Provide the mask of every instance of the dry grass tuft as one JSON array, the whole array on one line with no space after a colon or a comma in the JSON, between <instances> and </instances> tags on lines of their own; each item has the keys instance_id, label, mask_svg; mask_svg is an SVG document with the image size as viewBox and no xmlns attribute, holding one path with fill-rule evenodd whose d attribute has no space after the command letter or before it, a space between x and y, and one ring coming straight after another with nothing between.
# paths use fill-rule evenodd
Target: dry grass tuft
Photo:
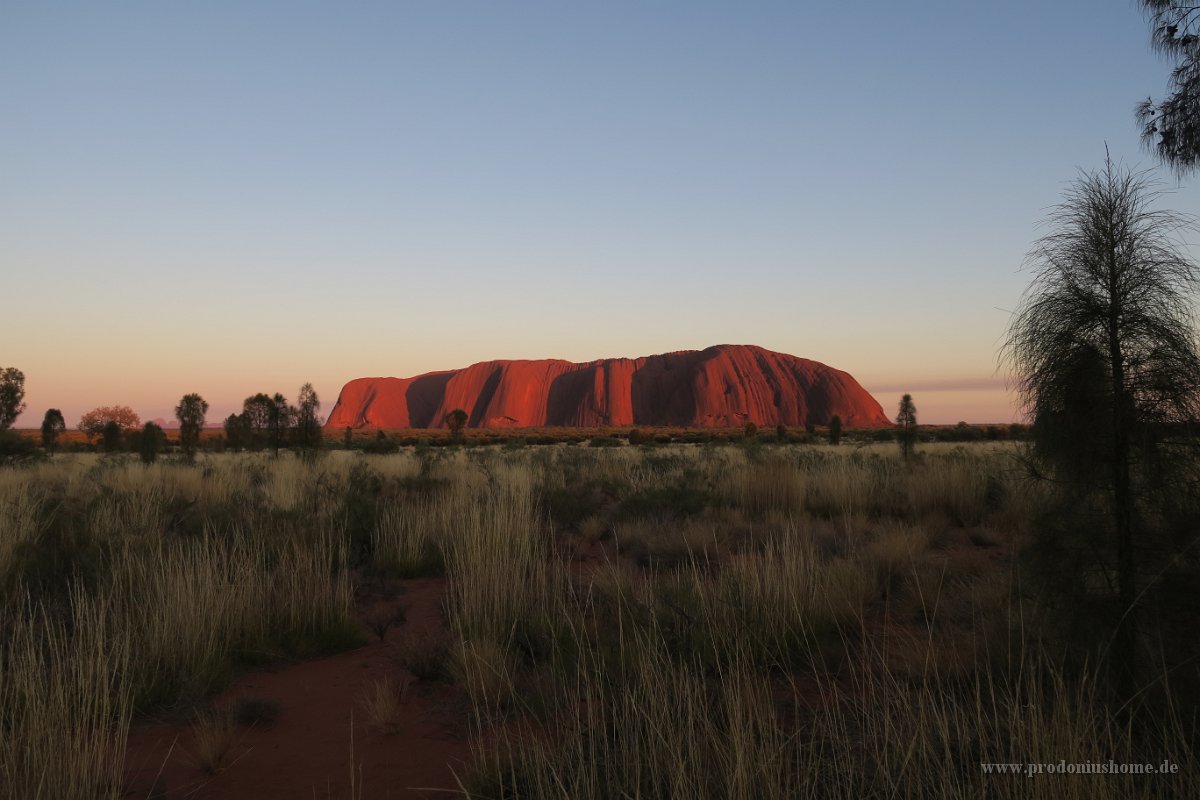
<instances>
[{"instance_id":1,"label":"dry grass tuft","mask_svg":"<svg viewBox=\"0 0 1200 800\"><path fill-rule=\"evenodd\" d=\"M210 775L215 775L224 767L236 741L237 731L237 717L230 707L222 707L199 712L191 726L191 745L189 752L196 768Z\"/></svg>"},{"instance_id":2,"label":"dry grass tuft","mask_svg":"<svg viewBox=\"0 0 1200 800\"><path fill-rule=\"evenodd\" d=\"M392 658L398 665L420 680L442 680L450 677L450 643L447 634L439 628L424 627L407 630L392 640L389 651Z\"/></svg>"},{"instance_id":3,"label":"dry grass tuft","mask_svg":"<svg viewBox=\"0 0 1200 800\"><path fill-rule=\"evenodd\" d=\"M366 620L406 674L366 686L359 711L381 732L398 730L409 680L453 680L471 701L478 756L465 787L473 797L968 798L1199 797L1190 713L1165 689L1160 713L1133 725L1109 706L1084 668L1068 674L1036 648L1039 618L1022 599L1015 550L1033 528L1043 497L1016 478L1004 446L925 447L911 465L902 464L894 446L769 445L754 441L741 446L425 448L385 456L337 455L312 461L251 455L203 456L192 466L67 457L0 475L0 736L21 746L0 748L0 799L116 796L129 720L139 710L201 702L245 665L342 648L362 640L354 619L354 571L383 577L446 574L445 628L404 626L383 609ZM245 698L197 717L191 746L197 766L211 774L227 768L239 725L271 725L280 710L268 700ZM1068 776L1051 780L985 778L979 761L1141 761L1150 758L1182 765L1178 778ZM564 538L586 543L603 558L574 564Z\"/></svg>"},{"instance_id":4,"label":"dry grass tuft","mask_svg":"<svg viewBox=\"0 0 1200 800\"><path fill-rule=\"evenodd\" d=\"M396 734L401 726L403 715L403 707L409 684L406 679L397 685L388 676L374 682L364 690L360 702L369 724L385 734Z\"/></svg>"}]
</instances>

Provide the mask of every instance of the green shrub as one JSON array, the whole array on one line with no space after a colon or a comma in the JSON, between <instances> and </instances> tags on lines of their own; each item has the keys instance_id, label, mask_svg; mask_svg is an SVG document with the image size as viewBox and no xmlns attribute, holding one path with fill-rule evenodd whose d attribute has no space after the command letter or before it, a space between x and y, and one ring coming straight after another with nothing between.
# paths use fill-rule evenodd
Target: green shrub
<instances>
[{"instance_id":1,"label":"green shrub","mask_svg":"<svg viewBox=\"0 0 1200 800\"><path fill-rule=\"evenodd\" d=\"M373 547L372 535L376 526L379 514L379 501L383 488L383 478L364 461L358 460L351 468L346 489L342 499L342 516L350 543L351 562L357 564L370 563Z\"/></svg>"},{"instance_id":2,"label":"green shrub","mask_svg":"<svg viewBox=\"0 0 1200 800\"><path fill-rule=\"evenodd\" d=\"M666 486L639 490L625 497L620 503L617 514L619 521L638 518L665 520L686 518L699 514L708 506L713 504L711 494L698 488L676 486Z\"/></svg>"},{"instance_id":3,"label":"green shrub","mask_svg":"<svg viewBox=\"0 0 1200 800\"><path fill-rule=\"evenodd\" d=\"M7 462L27 461L36 458L40 455L36 444L33 440L12 431L0 431L0 463Z\"/></svg>"},{"instance_id":4,"label":"green shrub","mask_svg":"<svg viewBox=\"0 0 1200 800\"><path fill-rule=\"evenodd\" d=\"M576 530L582 521L596 514L609 496L602 484L594 481L590 481L582 484L572 484L562 488L542 489L540 496L540 507L545 509L552 525L559 530Z\"/></svg>"},{"instance_id":5,"label":"green shrub","mask_svg":"<svg viewBox=\"0 0 1200 800\"><path fill-rule=\"evenodd\" d=\"M102 447L105 452L116 452L123 449L123 442L122 429L119 423L114 420L110 420L104 424L101 430L101 439Z\"/></svg>"},{"instance_id":6,"label":"green shrub","mask_svg":"<svg viewBox=\"0 0 1200 800\"><path fill-rule=\"evenodd\" d=\"M364 452L372 454L389 454L398 451L398 444L389 438L384 431L380 430L373 439L369 440L362 448Z\"/></svg>"},{"instance_id":7,"label":"green shrub","mask_svg":"<svg viewBox=\"0 0 1200 800\"><path fill-rule=\"evenodd\" d=\"M144 464L151 464L155 462L159 453L166 447L166 437L161 427L152 422L147 422L140 433L138 439L138 451L140 459Z\"/></svg>"},{"instance_id":8,"label":"green shrub","mask_svg":"<svg viewBox=\"0 0 1200 800\"><path fill-rule=\"evenodd\" d=\"M33 599L50 605L65 603L73 586L90 589L97 586L109 562L111 547L93 538L88 531L84 509L76 504L52 499L42 511L43 529L34 537L17 543L12 550L6 572L0 576L5 596L12 598L15 593L27 593Z\"/></svg>"},{"instance_id":9,"label":"green shrub","mask_svg":"<svg viewBox=\"0 0 1200 800\"><path fill-rule=\"evenodd\" d=\"M652 436L649 432L635 428L630 431L628 435L628 440L631 445L639 445L648 443L652 440Z\"/></svg>"}]
</instances>

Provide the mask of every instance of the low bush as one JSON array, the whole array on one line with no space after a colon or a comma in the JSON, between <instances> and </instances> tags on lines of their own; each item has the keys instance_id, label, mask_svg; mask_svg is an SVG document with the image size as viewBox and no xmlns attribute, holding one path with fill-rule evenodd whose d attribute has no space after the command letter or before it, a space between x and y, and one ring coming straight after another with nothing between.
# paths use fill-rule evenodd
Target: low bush
<instances>
[{"instance_id":1,"label":"low bush","mask_svg":"<svg viewBox=\"0 0 1200 800\"><path fill-rule=\"evenodd\" d=\"M12 431L0 430L0 464L9 463L28 462L40 458L41 453L34 440Z\"/></svg>"},{"instance_id":2,"label":"low bush","mask_svg":"<svg viewBox=\"0 0 1200 800\"><path fill-rule=\"evenodd\" d=\"M616 515L617 520L646 519L662 521L683 519L697 515L715 502L713 498L706 490L682 486L669 486L663 487L641 489L626 496L620 501Z\"/></svg>"}]
</instances>

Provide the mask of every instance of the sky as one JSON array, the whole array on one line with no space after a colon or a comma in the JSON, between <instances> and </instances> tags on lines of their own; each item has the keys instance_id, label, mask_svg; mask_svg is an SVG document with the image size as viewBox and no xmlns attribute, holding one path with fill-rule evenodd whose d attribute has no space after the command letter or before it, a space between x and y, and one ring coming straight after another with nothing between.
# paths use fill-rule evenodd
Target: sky
<instances>
[{"instance_id":1,"label":"sky","mask_svg":"<svg viewBox=\"0 0 1200 800\"><path fill-rule=\"evenodd\" d=\"M1170 65L1150 50L1148 25L1133 0L896 3L718 2L382 2L30 3L0 0L0 364L25 372L28 409L16 426L37 427L46 408L62 408L69 425L95 405L127 404L147 419L170 418L181 395L199 391L210 403L209 420L220 420L258 391L289 395L312 381L328 412L344 382L357 377L411 375L499 358L593 359L752 343L850 371L893 416L901 393L912 392L921 423L1008 422L1019 416L996 356L1030 274L1021 266L1045 216L1079 172L1102 166L1106 148L1126 167L1155 170L1173 210L1200 213L1195 181L1178 182L1141 146L1132 110L1139 100L1164 94Z\"/></svg>"}]
</instances>

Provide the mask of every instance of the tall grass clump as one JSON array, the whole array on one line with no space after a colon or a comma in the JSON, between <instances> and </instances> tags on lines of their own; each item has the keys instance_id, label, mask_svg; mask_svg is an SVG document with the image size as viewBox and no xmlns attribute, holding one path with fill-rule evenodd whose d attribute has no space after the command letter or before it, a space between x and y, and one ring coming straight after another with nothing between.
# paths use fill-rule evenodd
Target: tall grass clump
<instances>
[{"instance_id":1,"label":"tall grass clump","mask_svg":"<svg viewBox=\"0 0 1200 800\"><path fill-rule=\"evenodd\" d=\"M553 610L555 573L550 557L550 543L541 526L534 497L532 476L521 468L501 467L489 476L488 483L474 502L460 491L446 498L455 510L444 545L449 578L446 603L450 628L464 641L485 640L506 648L517 638L546 637Z\"/></svg>"},{"instance_id":2,"label":"tall grass clump","mask_svg":"<svg viewBox=\"0 0 1200 800\"><path fill-rule=\"evenodd\" d=\"M763 670L743 640L713 642L728 655L719 665L677 657L672 640L660 627L622 625L616 635L621 670L589 642L578 642L585 654L572 677L559 684L552 712L543 723L509 727L480 740L476 767L464 789L473 798L625 797L838 798L882 797L975 798L1149 798L1195 796L1200 780L1186 767L1194 762L1194 722L1178 707L1148 729L1136 731L1100 698L1087 675L1068 678L1053 663L1024 651L1017 668L999 673L985 667L961 681L939 674L935 664L916 677L894 673L885 652L870 646L853 650L853 668L836 672L822 667L806 676L777 676ZM1115 764L1178 764L1177 774L1025 774L1028 764L1100 765ZM1019 764L1019 774L985 772L988 764Z\"/></svg>"},{"instance_id":3,"label":"tall grass clump","mask_svg":"<svg viewBox=\"0 0 1200 800\"><path fill-rule=\"evenodd\" d=\"M838 445L650 445L643 447L410 448L390 455L347 453L316 459L200 455L194 465L80 457L0 473L0 797L116 797L126 730L138 713L164 707L188 714L248 665L336 650L360 641L354 608L355 580L444 575L443 619L426 619L388 635L389 619L374 626L399 667L418 680L450 681L468 704L476 761L464 777L464 793L479 798L1200 797L1192 769L1197 720L1173 688L1180 672L1159 679L1152 713L1111 707L1088 662L1056 649L1047 610L1026 592L1018 552L1037 523L1045 495L1022 479L1011 444L927 445L906 464L891 446L853 443ZM1178 762L1178 776L985 774L980 763L1084 762ZM366 691L357 710L385 733L404 723L407 682L388 679ZM219 770L234 729L214 726L211 770Z\"/></svg>"},{"instance_id":4,"label":"tall grass clump","mask_svg":"<svg viewBox=\"0 0 1200 800\"><path fill-rule=\"evenodd\" d=\"M35 605L9 609L0 652L0 797L15 800L123 797L123 753L133 708L133 691L129 667L136 644L131 632L115 626L110 615L112 598L76 596L68 616L56 616Z\"/></svg>"},{"instance_id":5,"label":"tall grass clump","mask_svg":"<svg viewBox=\"0 0 1200 800\"><path fill-rule=\"evenodd\" d=\"M417 577L442 574L445 569L444 554L441 544L455 513L449 503L430 500L423 501L387 507L377 517L372 536L372 552L375 568L385 574L400 578Z\"/></svg>"},{"instance_id":6,"label":"tall grass clump","mask_svg":"<svg viewBox=\"0 0 1200 800\"><path fill-rule=\"evenodd\" d=\"M806 487L804 477L794 464L784 458L772 458L757 462L749 462L743 467L729 473L726 481L722 485L726 499L750 515L756 517L780 516L785 518L799 516L804 510Z\"/></svg>"},{"instance_id":7,"label":"tall grass clump","mask_svg":"<svg viewBox=\"0 0 1200 800\"><path fill-rule=\"evenodd\" d=\"M995 543L1017 544L1041 499L1021 481L1008 447L957 449L933 444L905 466L890 448L810 448L751 456L734 447L689 452L620 452L626 476L607 475L612 505L592 512L611 523L616 536L600 563L572 573L528 605L507 605L502 630L522 611L555 627L558 637L548 671L491 642L473 662L478 761L464 789L471 798L854 797L1188 797L1199 787L1195 776L986 775L984 763L1163 762L1190 764L1196 724L1176 702L1135 724L1096 690L1090 671L1066 670L1054 651L1042 651L1012 551ZM703 487L717 502L689 515L625 514L626 500L673 486ZM538 559L555 564L556 550L507 542L525 576ZM555 455L552 466L573 471L573 480L595 481L605 469ZM507 534L544 542L537 527L519 526ZM501 700L510 725L494 725ZM450 560L450 581L465 561ZM470 633L458 646L474 651Z\"/></svg>"},{"instance_id":8,"label":"tall grass clump","mask_svg":"<svg viewBox=\"0 0 1200 800\"><path fill-rule=\"evenodd\" d=\"M160 462L146 466L125 458L78 458L0 474L0 650L0 796L61 798L119 796L125 735L133 715L164 706L180 708L203 699L248 665L342 649L362 641L355 621L347 536L321 487L339 479L315 464L286 467L299 490L269 489L271 464L254 457L199 458L194 466Z\"/></svg>"}]
</instances>

